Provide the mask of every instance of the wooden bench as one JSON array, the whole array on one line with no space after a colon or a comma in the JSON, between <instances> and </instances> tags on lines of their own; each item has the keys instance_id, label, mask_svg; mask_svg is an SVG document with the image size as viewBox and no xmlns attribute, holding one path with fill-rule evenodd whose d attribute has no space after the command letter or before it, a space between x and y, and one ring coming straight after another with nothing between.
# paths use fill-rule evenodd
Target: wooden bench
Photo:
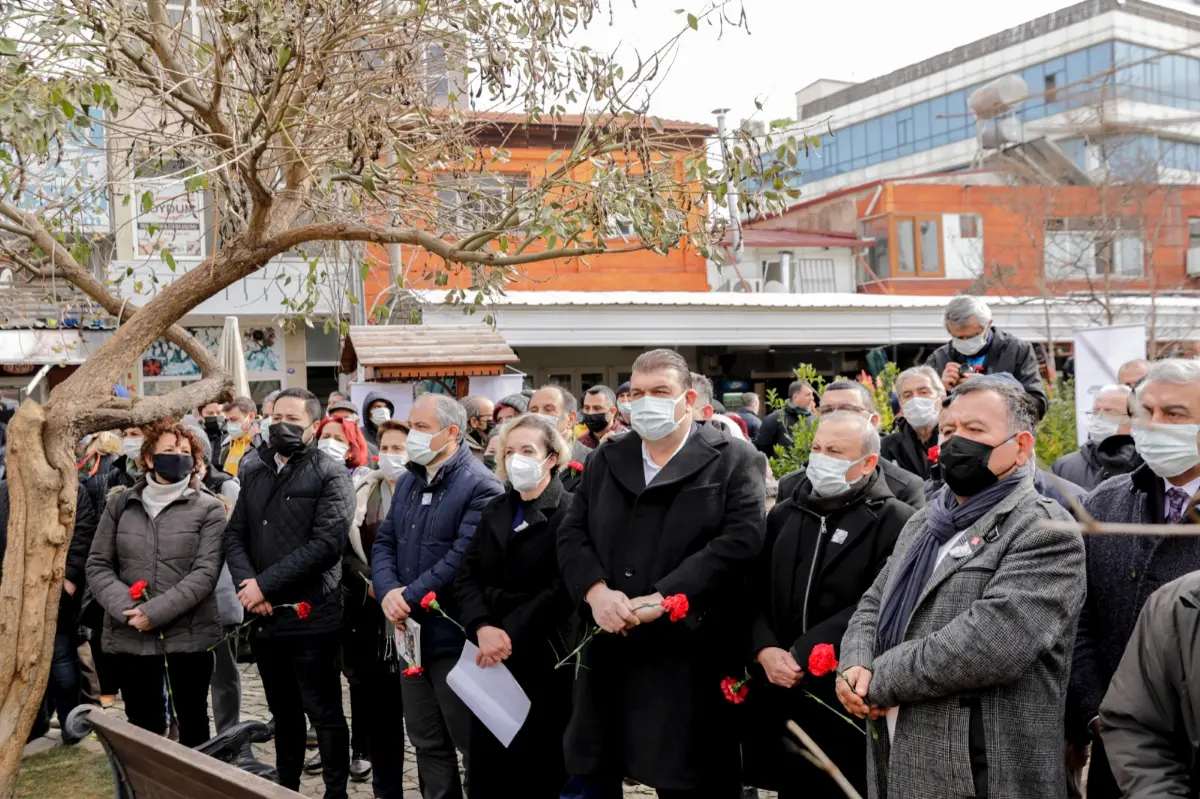
<instances>
[{"instance_id":1,"label":"wooden bench","mask_svg":"<svg viewBox=\"0 0 1200 799\"><path fill-rule=\"evenodd\" d=\"M295 799L299 794L229 764L249 741L266 740L266 726L259 722L248 722L237 725L194 750L137 727L101 709L86 705L77 707L68 717L65 727L69 733L81 738L94 731L106 751L114 775L116 799L162 799L180 797L184 799Z\"/></svg>"}]
</instances>

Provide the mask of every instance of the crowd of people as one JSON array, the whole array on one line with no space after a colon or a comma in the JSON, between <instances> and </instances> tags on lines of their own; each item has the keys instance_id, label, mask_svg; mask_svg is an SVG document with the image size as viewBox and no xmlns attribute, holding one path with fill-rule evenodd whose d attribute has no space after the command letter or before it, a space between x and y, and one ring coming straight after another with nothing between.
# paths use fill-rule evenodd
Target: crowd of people
<instances>
[{"instance_id":1,"label":"crowd of people","mask_svg":"<svg viewBox=\"0 0 1200 799\"><path fill-rule=\"evenodd\" d=\"M581 398L554 384L495 400L422 393L402 421L386 396L318 398L302 388L275 392L259 408L248 398L204 406L184 420L100 434L80 443L78 506L43 717L120 691L130 722L193 746L239 721L238 658L255 660L272 717L276 772L246 752L239 764L297 790L303 773L321 771L327 799L346 797L348 780L369 780L378 799L401 799L405 732L415 754L422 797L612 798L632 779L671 799L736 799L769 788L783 799L845 795L797 744L786 723L796 721L864 797L1077 797L1090 746L1089 797L1196 796L1195 743L1200 717L1189 680L1200 622L1200 543L1177 526L1193 524L1200 485L1200 360L1131 361L1095 397L1085 446L1043 470L1037 465L1036 428L1048 402L1032 346L996 328L986 303L961 296L946 308L949 343L896 379L897 423L883 436L873 393L857 382L793 383L784 406L763 417L753 393L730 415L678 353L660 348L638 356L626 385L589 387ZM506 746L466 707L447 679L469 640L483 669L505 665L531 700L528 718ZM790 475L772 475L769 462L804 426L814 433L806 465ZM1136 525L1085 538L1079 529L1097 525ZM404 635L420 626L419 653L404 649ZM0 482L0 531L7 526L7 487ZM343 714L342 678L350 685L350 719Z\"/></svg>"}]
</instances>

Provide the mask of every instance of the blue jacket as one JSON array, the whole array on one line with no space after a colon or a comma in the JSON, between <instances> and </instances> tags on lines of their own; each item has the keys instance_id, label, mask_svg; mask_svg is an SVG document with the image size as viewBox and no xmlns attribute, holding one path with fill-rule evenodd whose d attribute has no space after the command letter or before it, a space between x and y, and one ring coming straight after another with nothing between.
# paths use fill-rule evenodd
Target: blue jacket
<instances>
[{"instance_id":1,"label":"blue jacket","mask_svg":"<svg viewBox=\"0 0 1200 799\"><path fill-rule=\"evenodd\" d=\"M440 606L454 617L450 593L461 557L474 534L485 506L502 492L502 485L471 453L470 448L461 443L458 449L436 472L432 481L427 483L425 467L409 462L407 473L401 476L394 489L391 509L379 530L371 555L372 579L377 597L381 600L393 589L404 587L403 596L421 627L422 656L460 652L464 638L458 628L438 615L427 613L419 607L420 600L430 591L437 592Z\"/></svg>"}]
</instances>

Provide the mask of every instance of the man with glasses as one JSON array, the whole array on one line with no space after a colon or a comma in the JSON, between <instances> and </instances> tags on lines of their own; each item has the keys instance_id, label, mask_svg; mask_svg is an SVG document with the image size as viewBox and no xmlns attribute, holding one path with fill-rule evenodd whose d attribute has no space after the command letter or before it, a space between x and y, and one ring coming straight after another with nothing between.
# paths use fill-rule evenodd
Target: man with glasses
<instances>
[{"instance_id":1,"label":"man with glasses","mask_svg":"<svg viewBox=\"0 0 1200 799\"><path fill-rule=\"evenodd\" d=\"M828 385L820 396L817 415L821 417L838 412L847 412L856 414L868 419L874 427L878 428L880 422L873 396L866 386L856 381L838 380ZM881 458L879 464L889 489L896 498L917 510L925 505L925 491L922 479L892 462ZM804 470L800 469L781 478L778 491L780 497L791 496L804 474Z\"/></svg>"},{"instance_id":2,"label":"man with glasses","mask_svg":"<svg viewBox=\"0 0 1200 799\"><path fill-rule=\"evenodd\" d=\"M1088 438L1080 449L1059 458L1051 468L1052 473L1090 491L1110 477L1131 473L1144 463L1138 453L1131 433L1133 420L1129 408L1131 389L1124 385L1110 385L1104 387L1097 393L1088 427Z\"/></svg>"}]
</instances>

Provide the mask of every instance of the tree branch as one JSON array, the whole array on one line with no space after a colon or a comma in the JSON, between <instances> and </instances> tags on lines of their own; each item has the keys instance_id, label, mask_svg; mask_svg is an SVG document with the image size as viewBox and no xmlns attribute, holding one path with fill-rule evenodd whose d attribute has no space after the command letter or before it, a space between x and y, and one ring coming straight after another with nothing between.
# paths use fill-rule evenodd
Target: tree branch
<instances>
[{"instance_id":1,"label":"tree branch","mask_svg":"<svg viewBox=\"0 0 1200 799\"><path fill-rule=\"evenodd\" d=\"M74 421L81 434L128 427L141 427L166 418L179 419L191 410L213 401L232 400L234 388L232 380L226 372L219 370L197 381L191 382L165 395L125 399L114 397L106 399L97 407L84 410Z\"/></svg>"}]
</instances>

